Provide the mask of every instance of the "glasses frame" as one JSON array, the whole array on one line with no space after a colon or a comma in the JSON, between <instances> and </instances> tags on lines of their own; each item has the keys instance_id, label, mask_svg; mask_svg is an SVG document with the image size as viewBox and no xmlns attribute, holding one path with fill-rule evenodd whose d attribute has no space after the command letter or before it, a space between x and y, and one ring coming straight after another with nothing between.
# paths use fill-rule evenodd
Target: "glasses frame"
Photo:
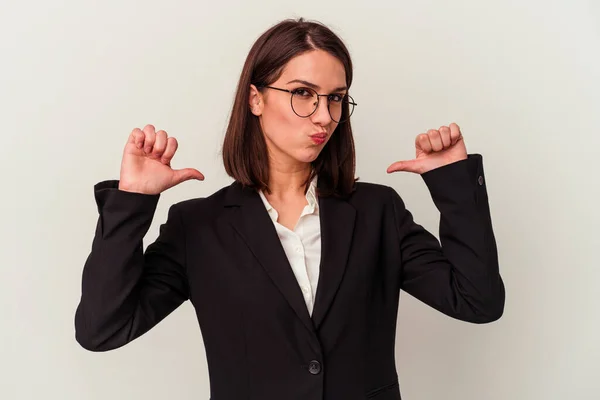
<instances>
[{"instance_id":1,"label":"glasses frame","mask_svg":"<svg viewBox=\"0 0 600 400\"><path fill-rule=\"evenodd\" d=\"M330 116L333 121L339 124L348 121L353 113L354 109L357 105L352 97L347 92L343 97L348 97L348 104L352 104L352 110L346 118L337 122L332 115L329 107L330 103L329 97L333 94L321 94L317 93L315 89L309 88L300 88L292 90L281 88L276 87L268 85L263 85L258 87L258 89L267 88L284 92L290 93L290 105L293 111L298 117L303 118L308 118L314 114L318 109L320 101L320 97L327 97L327 108ZM313 112L305 116L298 114L295 110L293 106L293 101L294 91L299 89L310 90L316 94L317 98L317 103Z\"/></svg>"}]
</instances>

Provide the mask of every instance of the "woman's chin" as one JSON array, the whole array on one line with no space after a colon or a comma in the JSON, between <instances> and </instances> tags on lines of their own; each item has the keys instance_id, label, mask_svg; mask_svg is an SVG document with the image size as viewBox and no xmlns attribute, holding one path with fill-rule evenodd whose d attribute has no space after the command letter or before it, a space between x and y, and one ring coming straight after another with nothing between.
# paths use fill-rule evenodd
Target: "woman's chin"
<instances>
[{"instance_id":1,"label":"woman's chin","mask_svg":"<svg viewBox=\"0 0 600 400\"><path fill-rule=\"evenodd\" d=\"M322 148L320 147L313 147L315 148L307 149L299 154L297 154L296 159L300 162L306 163L310 163L316 160L320 153Z\"/></svg>"}]
</instances>

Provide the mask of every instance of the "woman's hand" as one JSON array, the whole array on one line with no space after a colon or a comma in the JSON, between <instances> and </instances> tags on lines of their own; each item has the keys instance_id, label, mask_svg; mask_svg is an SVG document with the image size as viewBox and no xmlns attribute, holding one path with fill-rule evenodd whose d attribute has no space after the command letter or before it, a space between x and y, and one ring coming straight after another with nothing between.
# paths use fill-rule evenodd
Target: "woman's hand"
<instances>
[{"instance_id":1,"label":"woman's hand","mask_svg":"<svg viewBox=\"0 0 600 400\"><path fill-rule=\"evenodd\" d=\"M419 134L416 138L415 144L416 150L416 158L412 160L400 161L394 163L388 167L387 172L390 173L400 171L406 171L421 174L457 161L463 160L467 158L467 150L459 127L456 123L452 123L448 126L443 126L436 130L431 129L426 133Z\"/></svg>"},{"instance_id":2,"label":"woman's hand","mask_svg":"<svg viewBox=\"0 0 600 400\"><path fill-rule=\"evenodd\" d=\"M119 188L121 190L146 194L158 194L184 181L192 179L204 180L203 174L197 170L189 168L177 170L172 169L170 164L178 146L176 139L168 136L166 132L162 130L155 132L154 126L148 125L142 130L136 128L131 132L123 153L120 175Z\"/></svg>"}]
</instances>

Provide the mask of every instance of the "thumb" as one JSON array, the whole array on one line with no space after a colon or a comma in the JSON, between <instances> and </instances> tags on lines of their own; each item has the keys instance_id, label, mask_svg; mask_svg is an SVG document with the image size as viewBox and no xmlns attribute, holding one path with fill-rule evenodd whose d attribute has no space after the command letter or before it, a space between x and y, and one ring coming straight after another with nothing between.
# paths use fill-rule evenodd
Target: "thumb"
<instances>
[{"instance_id":1,"label":"thumb","mask_svg":"<svg viewBox=\"0 0 600 400\"><path fill-rule=\"evenodd\" d=\"M419 173L419 164L418 160L414 159L410 160L399 161L392 164L388 167L387 172L389 173L401 171Z\"/></svg>"},{"instance_id":2,"label":"thumb","mask_svg":"<svg viewBox=\"0 0 600 400\"><path fill-rule=\"evenodd\" d=\"M195 179L201 181L205 179L203 174L197 170L192 168L185 168L178 170L174 170L174 175L175 185L191 179Z\"/></svg>"}]
</instances>

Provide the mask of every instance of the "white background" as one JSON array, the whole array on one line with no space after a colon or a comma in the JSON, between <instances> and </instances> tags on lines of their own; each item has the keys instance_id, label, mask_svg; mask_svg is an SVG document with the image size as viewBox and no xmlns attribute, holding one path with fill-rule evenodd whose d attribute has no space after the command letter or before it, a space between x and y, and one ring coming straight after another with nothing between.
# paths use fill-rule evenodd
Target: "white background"
<instances>
[{"instance_id":1,"label":"white background","mask_svg":"<svg viewBox=\"0 0 600 400\"><path fill-rule=\"evenodd\" d=\"M402 394L408 400L450 399L465 400L598 399L600 390L599 185L597 154L600 142L600 3L594 0L535 1L427 0L352 3L338 0L256 1L3 1L0 6L0 157L3 184L0 211L0 399L123 400L128 399L208 399L208 375L202 338L189 301L143 337L116 351L96 354L82 349L74 339L73 315L79 299L81 271L89 251L97 217L92 187L98 181L118 178L122 150L130 130L150 123L178 138L180 146L173 167L194 167L206 174L205 182L189 181L164 193L145 244L154 239L171 203L208 194L231 182L224 172L219 152L238 77L250 46L263 31L282 19L304 17L326 23L346 41L355 62L355 79L351 91L358 105L353 118L360 179L394 186L420 223L437 235L439 215L420 176L407 173L385 174L389 163L413 157L415 135L454 121L461 125L469 153L483 153L491 209L507 296L504 317L493 324L479 326L449 319L403 293L401 299L396 355Z\"/></svg>"}]
</instances>

